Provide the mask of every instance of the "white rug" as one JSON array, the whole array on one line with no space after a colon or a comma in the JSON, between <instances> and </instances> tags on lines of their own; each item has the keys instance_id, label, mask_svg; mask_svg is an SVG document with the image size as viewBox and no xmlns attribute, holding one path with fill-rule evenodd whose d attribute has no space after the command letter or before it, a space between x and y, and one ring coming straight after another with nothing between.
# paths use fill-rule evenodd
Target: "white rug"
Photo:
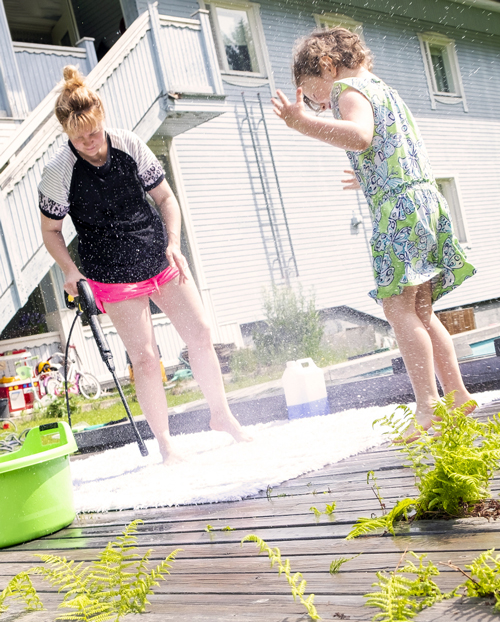
<instances>
[{"instance_id":1,"label":"white rug","mask_svg":"<svg viewBox=\"0 0 500 622\"><path fill-rule=\"evenodd\" d=\"M285 481L356 454L387 441L379 427L372 428L372 421L394 412L396 405L343 411L332 415L289 421L279 421L245 428L255 437L251 443L236 443L228 434L217 432L204 432L173 437L173 442L185 458L185 462L164 468L155 440L146 444L151 455L143 459L135 443L71 462L71 467L76 511L81 512L129 509L238 500ZM481 405L500 398L500 391L475 394L474 398Z\"/></svg>"}]
</instances>

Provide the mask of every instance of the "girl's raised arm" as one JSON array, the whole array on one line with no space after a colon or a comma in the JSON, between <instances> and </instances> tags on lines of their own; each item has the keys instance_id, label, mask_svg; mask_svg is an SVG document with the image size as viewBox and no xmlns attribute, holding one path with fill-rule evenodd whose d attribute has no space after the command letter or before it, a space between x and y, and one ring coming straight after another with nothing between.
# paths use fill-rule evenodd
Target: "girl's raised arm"
<instances>
[{"instance_id":1,"label":"girl's raised arm","mask_svg":"<svg viewBox=\"0 0 500 622\"><path fill-rule=\"evenodd\" d=\"M296 101L292 104L281 90L277 91L278 98L272 98L274 112L290 127L304 134L345 150L360 152L365 151L371 144L373 138L374 124L373 110L369 101L359 92L350 88L343 92L339 100L339 104L342 120L330 119L312 116L307 113L303 100L302 88L298 87L296 94Z\"/></svg>"}]
</instances>

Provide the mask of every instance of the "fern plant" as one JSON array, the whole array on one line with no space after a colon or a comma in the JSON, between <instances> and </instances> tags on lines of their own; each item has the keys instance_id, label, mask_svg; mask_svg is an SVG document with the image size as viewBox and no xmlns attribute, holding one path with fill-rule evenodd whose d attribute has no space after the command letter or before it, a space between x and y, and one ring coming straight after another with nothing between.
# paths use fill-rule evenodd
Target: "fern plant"
<instances>
[{"instance_id":1,"label":"fern plant","mask_svg":"<svg viewBox=\"0 0 500 622\"><path fill-rule=\"evenodd\" d=\"M145 611L148 595L153 593L152 587L159 585L158 581L164 579L180 549L175 550L155 568L148 571L147 567L151 551L149 549L142 557L134 552L137 547L137 526L142 520L135 520L126 527L122 535L115 541L109 543L99 555L98 559L89 566L83 566L83 561L77 564L62 557L51 555L37 555L48 567L35 567L30 572L42 575L66 594L60 608L70 608L72 612L61 615L56 619L88 622L102 622L112 619L117 622L128 613L140 613Z\"/></svg>"},{"instance_id":2,"label":"fern plant","mask_svg":"<svg viewBox=\"0 0 500 622\"><path fill-rule=\"evenodd\" d=\"M10 580L6 587L0 594L0 614L8 610L8 606L4 602L9 598L16 600L21 600L25 602L25 609L29 611L39 610L43 610L44 608L43 604L37 593L27 572L21 572Z\"/></svg>"},{"instance_id":3,"label":"fern plant","mask_svg":"<svg viewBox=\"0 0 500 622\"><path fill-rule=\"evenodd\" d=\"M348 539L366 534L375 529L383 528L394 534L393 522L407 516L407 511L413 506L415 511L411 520L438 516L461 517L465 515L469 507L490 496L489 482L498 468L500 457L500 414L494 415L485 422L481 422L465 413L477 403L470 401L455 409L453 391L437 402L434 412L434 436L417 423L411 410L404 406L399 406L395 413L374 422L389 428L385 434L390 434L394 442L401 443L400 452L406 455L407 464L414 472L416 486L419 492L418 499L403 499L387 515L377 518L360 518L356 527L348 534ZM419 434L417 439L408 440L403 436L411 423ZM381 498L377 485L375 493L380 502ZM398 416L397 411L403 409L403 417ZM386 506L381 504L384 513Z\"/></svg>"},{"instance_id":4,"label":"fern plant","mask_svg":"<svg viewBox=\"0 0 500 622\"><path fill-rule=\"evenodd\" d=\"M427 554L417 555L411 551L409 554L418 560L418 567L411 561L406 561L405 565L389 573L383 571L375 573L378 579L372 586L380 587L378 591L369 593L365 595L367 606L380 608L381 612L372 617L374 622L405 622L411 620L423 609L446 598L450 598L456 595L457 588L448 593L443 593L432 578L440 574L436 566L430 560L427 564L423 561ZM403 575L415 575L413 579Z\"/></svg>"},{"instance_id":5,"label":"fern plant","mask_svg":"<svg viewBox=\"0 0 500 622\"><path fill-rule=\"evenodd\" d=\"M380 517L370 518L360 517L345 539L349 540L367 534L374 530L381 529L388 531L393 535L395 535L394 523L403 519L408 520L408 512L417 506L417 499L406 498L399 501L391 511Z\"/></svg>"},{"instance_id":6,"label":"fern plant","mask_svg":"<svg viewBox=\"0 0 500 622\"><path fill-rule=\"evenodd\" d=\"M492 597L495 599L494 610L500 613L500 555L493 556L495 549L491 549L480 554L470 565L465 566L470 571L471 575L465 583L460 586L465 588L467 596L472 597Z\"/></svg>"},{"instance_id":7,"label":"fern plant","mask_svg":"<svg viewBox=\"0 0 500 622\"><path fill-rule=\"evenodd\" d=\"M290 586L294 600L298 597L301 603L306 609L308 614L312 620L317 620L321 619L314 605L314 594L304 597L306 582L300 572L294 573L292 576L289 558L283 562L281 558L281 552L278 547L271 549L265 541L253 534L249 534L241 540L241 546L245 541L255 542L259 547L259 552L265 552L268 554L272 568L276 563L278 566L278 571L279 575L284 574Z\"/></svg>"}]
</instances>

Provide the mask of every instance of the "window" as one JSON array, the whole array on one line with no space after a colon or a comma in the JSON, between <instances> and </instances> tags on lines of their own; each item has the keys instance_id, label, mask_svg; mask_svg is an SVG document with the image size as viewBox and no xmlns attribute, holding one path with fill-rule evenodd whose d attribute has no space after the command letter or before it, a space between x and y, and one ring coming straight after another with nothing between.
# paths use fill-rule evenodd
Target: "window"
<instances>
[{"instance_id":1,"label":"window","mask_svg":"<svg viewBox=\"0 0 500 622\"><path fill-rule=\"evenodd\" d=\"M431 101L432 108L436 109L436 102L448 104L463 103L464 111L468 112L454 42L443 35L432 33L424 33L419 36Z\"/></svg>"},{"instance_id":2,"label":"window","mask_svg":"<svg viewBox=\"0 0 500 622\"><path fill-rule=\"evenodd\" d=\"M461 244L470 248L470 238L464 212L462 208L458 184L456 178L452 176L445 176L436 178L439 190L446 200L450 210L453 232Z\"/></svg>"},{"instance_id":3,"label":"window","mask_svg":"<svg viewBox=\"0 0 500 622\"><path fill-rule=\"evenodd\" d=\"M206 4L210 14L212 28L219 59L219 63L223 78L227 82L241 86L258 86L269 82L271 73L259 11L259 5L254 3L218 0Z\"/></svg>"},{"instance_id":4,"label":"window","mask_svg":"<svg viewBox=\"0 0 500 622\"><path fill-rule=\"evenodd\" d=\"M323 15L315 14L314 17L318 28L328 29L336 27L343 27L359 35L361 39L363 39L362 24L345 15L334 13L324 13Z\"/></svg>"}]
</instances>

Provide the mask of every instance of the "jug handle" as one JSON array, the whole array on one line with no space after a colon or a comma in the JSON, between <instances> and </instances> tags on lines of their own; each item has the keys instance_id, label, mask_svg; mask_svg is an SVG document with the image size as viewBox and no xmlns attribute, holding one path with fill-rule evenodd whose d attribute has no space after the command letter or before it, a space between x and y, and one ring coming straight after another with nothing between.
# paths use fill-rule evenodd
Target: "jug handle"
<instances>
[{"instance_id":1,"label":"jug handle","mask_svg":"<svg viewBox=\"0 0 500 622\"><path fill-rule=\"evenodd\" d=\"M313 364L314 366L314 360L313 362L312 358L304 358L296 361L296 362L304 367L305 367L304 363Z\"/></svg>"}]
</instances>

